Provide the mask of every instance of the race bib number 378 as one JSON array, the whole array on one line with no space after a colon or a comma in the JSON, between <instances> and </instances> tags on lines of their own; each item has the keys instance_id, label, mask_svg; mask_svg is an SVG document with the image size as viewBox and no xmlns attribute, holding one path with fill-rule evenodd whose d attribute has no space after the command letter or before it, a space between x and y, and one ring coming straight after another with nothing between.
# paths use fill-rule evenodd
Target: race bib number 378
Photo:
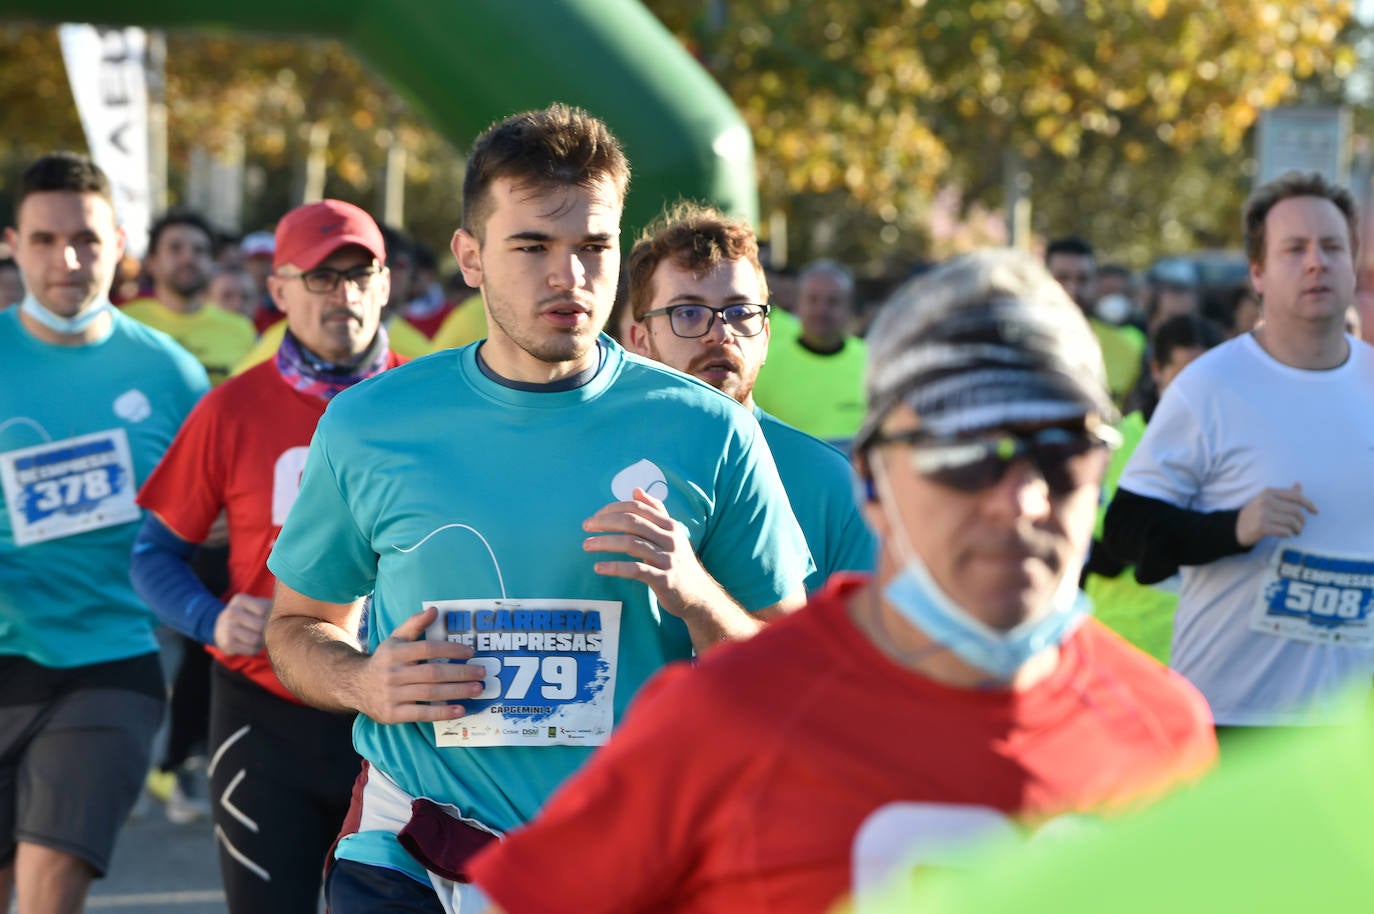
<instances>
[{"instance_id":1,"label":"race bib number 378","mask_svg":"<svg viewBox=\"0 0 1374 914\"><path fill-rule=\"evenodd\" d=\"M621 604L611 601L540 599L491 599L426 602L438 610L438 617L425 634L428 639L456 641L473 647L475 655L468 663L484 666L483 692L476 698L462 702L468 713L461 719L434 724L437 746L602 745L609 736L614 722L614 695Z\"/></svg>"},{"instance_id":2,"label":"race bib number 378","mask_svg":"<svg viewBox=\"0 0 1374 914\"><path fill-rule=\"evenodd\" d=\"M1299 549L1280 547L1276 551L1263 587L1252 612L1251 628L1256 631L1310 643L1338 644L1363 647L1374 644L1374 631L1371 627L1371 611L1374 607L1374 562L1367 558L1334 556L1310 553Z\"/></svg>"},{"instance_id":3,"label":"race bib number 378","mask_svg":"<svg viewBox=\"0 0 1374 914\"><path fill-rule=\"evenodd\" d=\"M16 545L23 546L135 521L141 516L135 501L135 482L128 438L122 427L110 430L57 441L0 454L0 478Z\"/></svg>"}]
</instances>

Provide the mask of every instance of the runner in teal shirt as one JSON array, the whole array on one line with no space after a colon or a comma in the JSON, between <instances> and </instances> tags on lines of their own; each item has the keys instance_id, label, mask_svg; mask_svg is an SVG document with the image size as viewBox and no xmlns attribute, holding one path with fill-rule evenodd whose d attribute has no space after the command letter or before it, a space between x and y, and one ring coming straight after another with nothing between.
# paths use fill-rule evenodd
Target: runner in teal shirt
<instances>
[{"instance_id":1,"label":"runner in teal shirt","mask_svg":"<svg viewBox=\"0 0 1374 914\"><path fill-rule=\"evenodd\" d=\"M628 354L608 338L602 338L603 362L593 379L577 388L553 392L515 389L487 376L478 364L479 344L426 357L347 390L334 400L317 429L295 503L268 565L282 583L318 599L343 604L373 592L368 647L409 617L437 601L525 599L592 600L620 604L619 651L602 659L615 667L613 710L617 720L643 680L665 664L693 653L685 624L660 610L652 592L638 581L598 575L582 546L582 522L634 483L664 501L670 514L686 526L704 567L747 610L776 604L810 571L806 550L756 422L732 401L690 378ZM437 748L433 723L383 725L359 715L354 738L360 753L408 793L447 802L494 829L506 830L531 818L552 790L590 755L592 747L566 744ZM344 840L339 856L424 874L389 834L368 831ZM669 429L671 434L645 434L644 429ZM530 723L545 743L543 724Z\"/></svg>"},{"instance_id":2,"label":"runner in teal shirt","mask_svg":"<svg viewBox=\"0 0 1374 914\"><path fill-rule=\"evenodd\" d=\"M56 345L40 340L20 326L19 307L0 313L0 418L0 459L3 463L5 511L0 512L0 654L21 655L47 667L72 668L156 652L155 618L134 592L129 579L129 556L142 515L132 498L171 441L186 415L209 386L204 371L191 355L164 334L114 312L107 334L86 346Z\"/></svg>"},{"instance_id":3,"label":"runner in teal shirt","mask_svg":"<svg viewBox=\"0 0 1374 914\"><path fill-rule=\"evenodd\" d=\"M578 109L557 105L510 116L480 136L470 152L463 193L463 222L451 246L466 281L482 293L490 336L464 349L440 352L358 384L334 399L316 430L294 503L268 564L279 584L265 634L269 654L283 683L309 704L359 714L354 743L371 766L357 797L358 830L339 845L325 888L330 907L342 910L433 910L436 894L448 907L480 910L486 902L460 874L471 845L530 819L553 789L603 743L644 679L667 663L755 633L770 617L800 607L812 562L756 420L732 400L693 379L627 354L601 332L612 310L619 271L619 226L630 169L618 142L602 122ZM461 840L402 846L398 836L436 803L450 805L429 823L460 829ZM324 319L345 320L353 287L344 284ZM366 647L352 640L368 596Z\"/></svg>"},{"instance_id":4,"label":"runner in teal shirt","mask_svg":"<svg viewBox=\"0 0 1374 914\"><path fill-rule=\"evenodd\" d=\"M89 157L54 151L30 162L14 184L13 226L3 232L27 290L19 305L0 315L0 886L0 902L8 906L11 887L25 910L35 903L80 909L92 879L107 872L118 832L140 793L166 697L152 614L135 594L129 576L131 552L142 515L134 496L209 383L202 367L166 335L138 324L115 310L107 294L124 250L110 179Z\"/></svg>"}]
</instances>

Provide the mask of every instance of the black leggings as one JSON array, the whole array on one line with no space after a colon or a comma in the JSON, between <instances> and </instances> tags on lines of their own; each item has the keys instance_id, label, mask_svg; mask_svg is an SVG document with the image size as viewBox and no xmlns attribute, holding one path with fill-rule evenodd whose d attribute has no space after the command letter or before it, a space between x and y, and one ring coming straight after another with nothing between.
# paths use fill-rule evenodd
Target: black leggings
<instances>
[{"instance_id":1,"label":"black leggings","mask_svg":"<svg viewBox=\"0 0 1374 914\"><path fill-rule=\"evenodd\" d=\"M210 728L211 755L210 786L222 878L231 914L316 914L326 853L337 836L349 805L352 785L362 764L352 747L352 716L332 714L286 701L216 662L212 676Z\"/></svg>"},{"instance_id":2,"label":"black leggings","mask_svg":"<svg viewBox=\"0 0 1374 914\"><path fill-rule=\"evenodd\" d=\"M208 719L211 657L202 645L179 634L173 635L181 644L181 658L174 674L168 708L168 726L166 747L158 767L162 771L174 771L182 767L193 754L206 748L208 735Z\"/></svg>"}]
</instances>

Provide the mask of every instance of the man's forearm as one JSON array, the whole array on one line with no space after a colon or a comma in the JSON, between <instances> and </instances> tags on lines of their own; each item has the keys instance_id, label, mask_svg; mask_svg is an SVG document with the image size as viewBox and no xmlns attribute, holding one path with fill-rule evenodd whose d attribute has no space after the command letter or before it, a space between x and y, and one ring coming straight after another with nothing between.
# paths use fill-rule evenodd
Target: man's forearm
<instances>
[{"instance_id":1,"label":"man's forearm","mask_svg":"<svg viewBox=\"0 0 1374 914\"><path fill-rule=\"evenodd\" d=\"M764 620L750 614L732 601L726 599L722 605L702 606L683 616L687 627L694 652L699 656L722 642L747 640L759 631L766 624Z\"/></svg>"},{"instance_id":2,"label":"man's forearm","mask_svg":"<svg viewBox=\"0 0 1374 914\"><path fill-rule=\"evenodd\" d=\"M273 667L283 684L306 704L327 711L358 712L363 707L360 691L361 672L369 655L361 649L352 631L324 620L289 615L270 618L266 628L266 645Z\"/></svg>"},{"instance_id":3,"label":"man's forearm","mask_svg":"<svg viewBox=\"0 0 1374 914\"><path fill-rule=\"evenodd\" d=\"M723 642L746 640L763 628L768 622L798 609L806 603L805 594L794 594L772 605L751 614L722 591L720 600L708 606L701 606L694 612L686 615L684 619L690 635L694 651L698 655Z\"/></svg>"}]
</instances>

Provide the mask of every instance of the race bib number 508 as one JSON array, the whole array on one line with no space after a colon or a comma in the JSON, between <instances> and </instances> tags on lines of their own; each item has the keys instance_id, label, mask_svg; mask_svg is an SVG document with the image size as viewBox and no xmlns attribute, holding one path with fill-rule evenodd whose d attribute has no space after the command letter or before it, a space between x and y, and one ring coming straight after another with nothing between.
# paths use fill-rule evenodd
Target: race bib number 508
<instances>
[{"instance_id":1,"label":"race bib number 508","mask_svg":"<svg viewBox=\"0 0 1374 914\"><path fill-rule=\"evenodd\" d=\"M611 601L520 599L432 601L424 605L438 609L439 616L426 633L426 638L455 641L473 647L475 655L468 663L484 667L483 690L476 698L462 702L469 713L457 720L435 723L435 739L438 746L600 745L607 740L614 722L614 694L621 604Z\"/></svg>"},{"instance_id":2,"label":"race bib number 508","mask_svg":"<svg viewBox=\"0 0 1374 914\"><path fill-rule=\"evenodd\" d=\"M1252 612L1251 628L1256 631L1306 642L1366 646L1374 644L1374 632L1371 628L1371 611L1374 607L1374 562L1367 558L1315 554L1294 548L1279 547Z\"/></svg>"}]
</instances>

